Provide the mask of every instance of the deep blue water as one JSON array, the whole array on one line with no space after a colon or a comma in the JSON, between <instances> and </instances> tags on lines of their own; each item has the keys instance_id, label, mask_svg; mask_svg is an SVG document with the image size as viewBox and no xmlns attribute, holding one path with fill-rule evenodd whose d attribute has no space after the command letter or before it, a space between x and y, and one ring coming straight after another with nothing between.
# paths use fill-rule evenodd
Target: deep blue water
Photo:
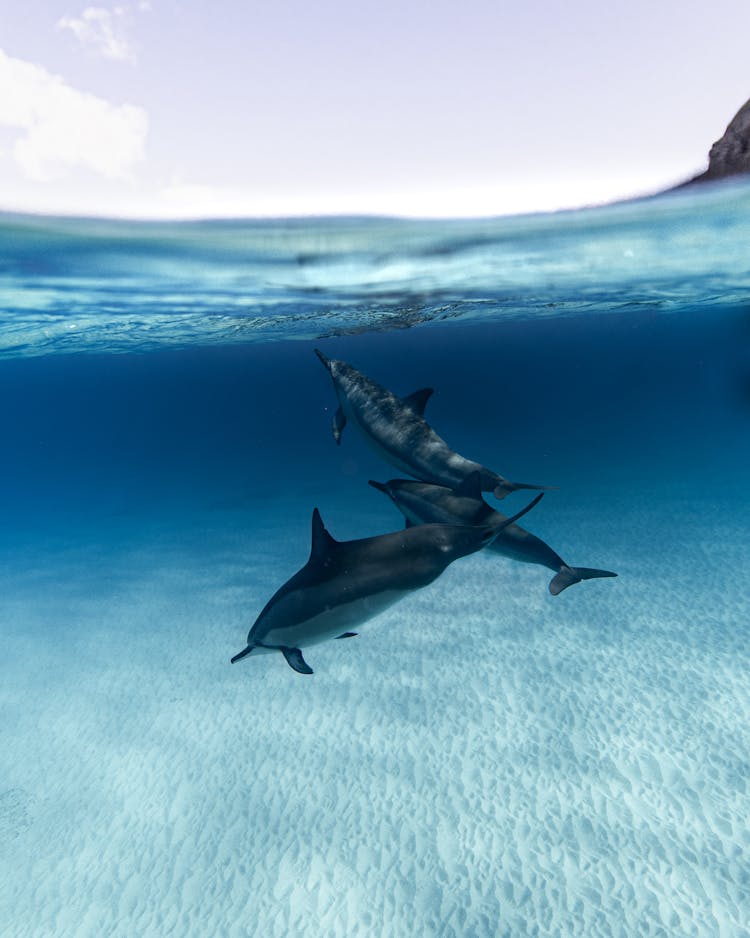
<instances>
[{"instance_id":1,"label":"deep blue water","mask_svg":"<svg viewBox=\"0 0 750 938\"><path fill-rule=\"evenodd\" d=\"M3 638L0 786L0 935L299 934L312 935L745 934L750 921L747 762L750 743L748 468L750 433L750 187L734 185L602 209L478 222L408 222L362 219L158 224L0 216L0 628ZM553 600L544 570L476 556L456 564L433 586L366 626L360 639L316 647L314 678L300 678L275 655L228 665L266 599L306 560L313 506L339 539L398 529L400 517L366 481L396 477L348 427L338 449L330 434L336 396L315 347L352 364L398 394L434 386L427 419L456 450L512 478L557 486L524 523L575 563L614 569L619 579L579 584Z\"/></svg>"},{"instance_id":2,"label":"deep blue water","mask_svg":"<svg viewBox=\"0 0 750 938\"><path fill-rule=\"evenodd\" d=\"M429 409L433 423L458 451L476 454L509 477L538 479L576 495L599 486L633 494L662 485L690 485L700 477L695 495L720 497L730 486L745 488L746 422L750 416L746 354L750 324L742 307L718 316L698 308L673 317L647 310L443 327L319 341L331 356L346 359L400 394L427 385L437 388ZM345 484L367 501L373 495L361 485L370 475L399 474L373 457L350 429L337 450L329 430L336 397L309 341L288 343L184 349L120 355L80 354L4 360L0 366L4 452L0 498L7 529L95 518L100 511L163 510L283 491L325 493Z\"/></svg>"}]
</instances>

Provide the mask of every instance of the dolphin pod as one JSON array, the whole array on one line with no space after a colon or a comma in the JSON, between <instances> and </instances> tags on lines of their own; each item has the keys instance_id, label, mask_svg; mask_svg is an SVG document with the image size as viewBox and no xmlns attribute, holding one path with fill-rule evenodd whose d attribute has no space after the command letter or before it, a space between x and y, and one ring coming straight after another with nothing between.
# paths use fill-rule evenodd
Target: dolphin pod
<instances>
[{"instance_id":1,"label":"dolphin pod","mask_svg":"<svg viewBox=\"0 0 750 938\"><path fill-rule=\"evenodd\" d=\"M333 423L333 436L338 444L347 421L357 425L369 444L385 461L420 481L400 480L370 484L387 494L406 517L406 528L387 534L339 543L326 530L317 507L313 512L310 556L306 564L273 594L249 631L245 648L231 658L232 664L252 654L282 653L290 667L300 674L313 674L301 650L323 641L357 636L353 630L411 593L432 583L454 561L487 547L512 558L549 567L557 572L548 587L554 596L572 584L585 579L617 576L609 571L571 567L544 542L514 523L542 500L543 492L510 518L494 510L482 499L482 492L492 492L498 500L519 489L547 489L542 485L514 482L452 450L424 419L424 408L433 391L425 387L401 399L345 362L330 359L317 349L316 354L331 375L339 404Z\"/></svg>"}]
</instances>

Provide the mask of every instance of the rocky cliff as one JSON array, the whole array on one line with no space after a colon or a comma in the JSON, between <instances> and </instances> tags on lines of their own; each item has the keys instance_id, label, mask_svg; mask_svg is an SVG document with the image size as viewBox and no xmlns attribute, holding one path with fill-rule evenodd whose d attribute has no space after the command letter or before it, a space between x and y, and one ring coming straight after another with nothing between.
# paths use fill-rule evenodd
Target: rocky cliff
<instances>
[{"instance_id":1,"label":"rocky cliff","mask_svg":"<svg viewBox=\"0 0 750 938\"><path fill-rule=\"evenodd\" d=\"M710 148L708 169L682 185L689 185L716 180L726 177L750 172L750 99L739 110L727 127L724 135Z\"/></svg>"}]
</instances>

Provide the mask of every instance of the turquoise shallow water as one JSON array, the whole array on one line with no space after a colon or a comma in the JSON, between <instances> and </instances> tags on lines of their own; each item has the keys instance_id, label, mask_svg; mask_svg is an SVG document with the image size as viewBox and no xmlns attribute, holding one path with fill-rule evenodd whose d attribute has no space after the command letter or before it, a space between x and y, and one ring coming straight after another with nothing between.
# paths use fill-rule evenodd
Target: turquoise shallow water
<instances>
[{"instance_id":1,"label":"turquoise shallow water","mask_svg":"<svg viewBox=\"0 0 750 938\"><path fill-rule=\"evenodd\" d=\"M6 652L0 667L0 935L746 935L749 926L750 692L748 497L750 390L750 188L737 184L596 210L476 222L417 222L365 219L149 224L4 216L0 221L0 627ZM426 417L452 447L509 477L557 486L523 523L574 564L616 570L619 578L581 583L552 598L547 570L484 553L457 561L435 583L365 625L357 639L311 648L312 678L295 674L278 654L228 665L269 596L307 560L313 506L342 540L396 530L402 518L366 481L398 476L348 426L338 449L330 434L336 399L315 345L401 394L434 386ZM497 504L506 511L525 503L522 492Z\"/></svg>"},{"instance_id":2,"label":"turquoise shallow water","mask_svg":"<svg viewBox=\"0 0 750 938\"><path fill-rule=\"evenodd\" d=\"M737 183L706 191L679 193L595 210L472 221L413 221L360 218L201 222L182 225L0 215L1 353L8 356L77 351L141 351L171 346L240 343L309 338L448 321L489 322L645 308L675 313L697 305L724 310L743 303L749 287L745 248L748 240L750 191Z\"/></svg>"}]
</instances>

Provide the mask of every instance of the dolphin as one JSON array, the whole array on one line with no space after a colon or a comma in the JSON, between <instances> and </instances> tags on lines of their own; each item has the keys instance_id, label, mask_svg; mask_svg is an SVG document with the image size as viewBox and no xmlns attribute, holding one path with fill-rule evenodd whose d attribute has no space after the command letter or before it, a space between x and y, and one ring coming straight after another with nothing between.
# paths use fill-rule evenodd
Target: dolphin
<instances>
[{"instance_id":1,"label":"dolphin","mask_svg":"<svg viewBox=\"0 0 750 938\"><path fill-rule=\"evenodd\" d=\"M518 525L508 521L507 516L491 508L481 497L479 473L472 473L456 489L408 480L395 479L383 484L371 480L369 484L389 497L406 518L407 527L427 523L438 523L498 526L498 533L487 548L517 561L542 565L557 572L548 585L551 595L557 595L571 585L588 579L617 576L614 572L590 568L570 566L550 547L542 540Z\"/></svg>"},{"instance_id":2,"label":"dolphin","mask_svg":"<svg viewBox=\"0 0 750 938\"><path fill-rule=\"evenodd\" d=\"M290 666L301 675L314 673L303 657L302 648L330 639L355 637L352 627L361 625L413 591L429 585L454 561L479 550L497 536L503 525L468 526L464 525L426 524L383 535L349 541L336 541L326 529L317 508L313 512L310 556L306 564L272 596L249 631L246 647L231 659L232 664L252 653L281 652ZM526 513L542 498L541 494L507 523Z\"/></svg>"},{"instance_id":3,"label":"dolphin","mask_svg":"<svg viewBox=\"0 0 750 938\"><path fill-rule=\"evenodd\" d=\"M502 499L510 492L520 489L544 489L548 487L510 481L480 464L465 458L451 449L424 419L424 409L434 389L423 388L403 398L398 397L345 362L328 358L317 348L316 354L331 375L339 403L333 422L333 436L338 444L347 421L351 420L359 427L367 441L384 460L403 472L423 481L454 487L472 473L478 472L482 491L493 492L496 498Z\"/></svg>"}]
</instances>

